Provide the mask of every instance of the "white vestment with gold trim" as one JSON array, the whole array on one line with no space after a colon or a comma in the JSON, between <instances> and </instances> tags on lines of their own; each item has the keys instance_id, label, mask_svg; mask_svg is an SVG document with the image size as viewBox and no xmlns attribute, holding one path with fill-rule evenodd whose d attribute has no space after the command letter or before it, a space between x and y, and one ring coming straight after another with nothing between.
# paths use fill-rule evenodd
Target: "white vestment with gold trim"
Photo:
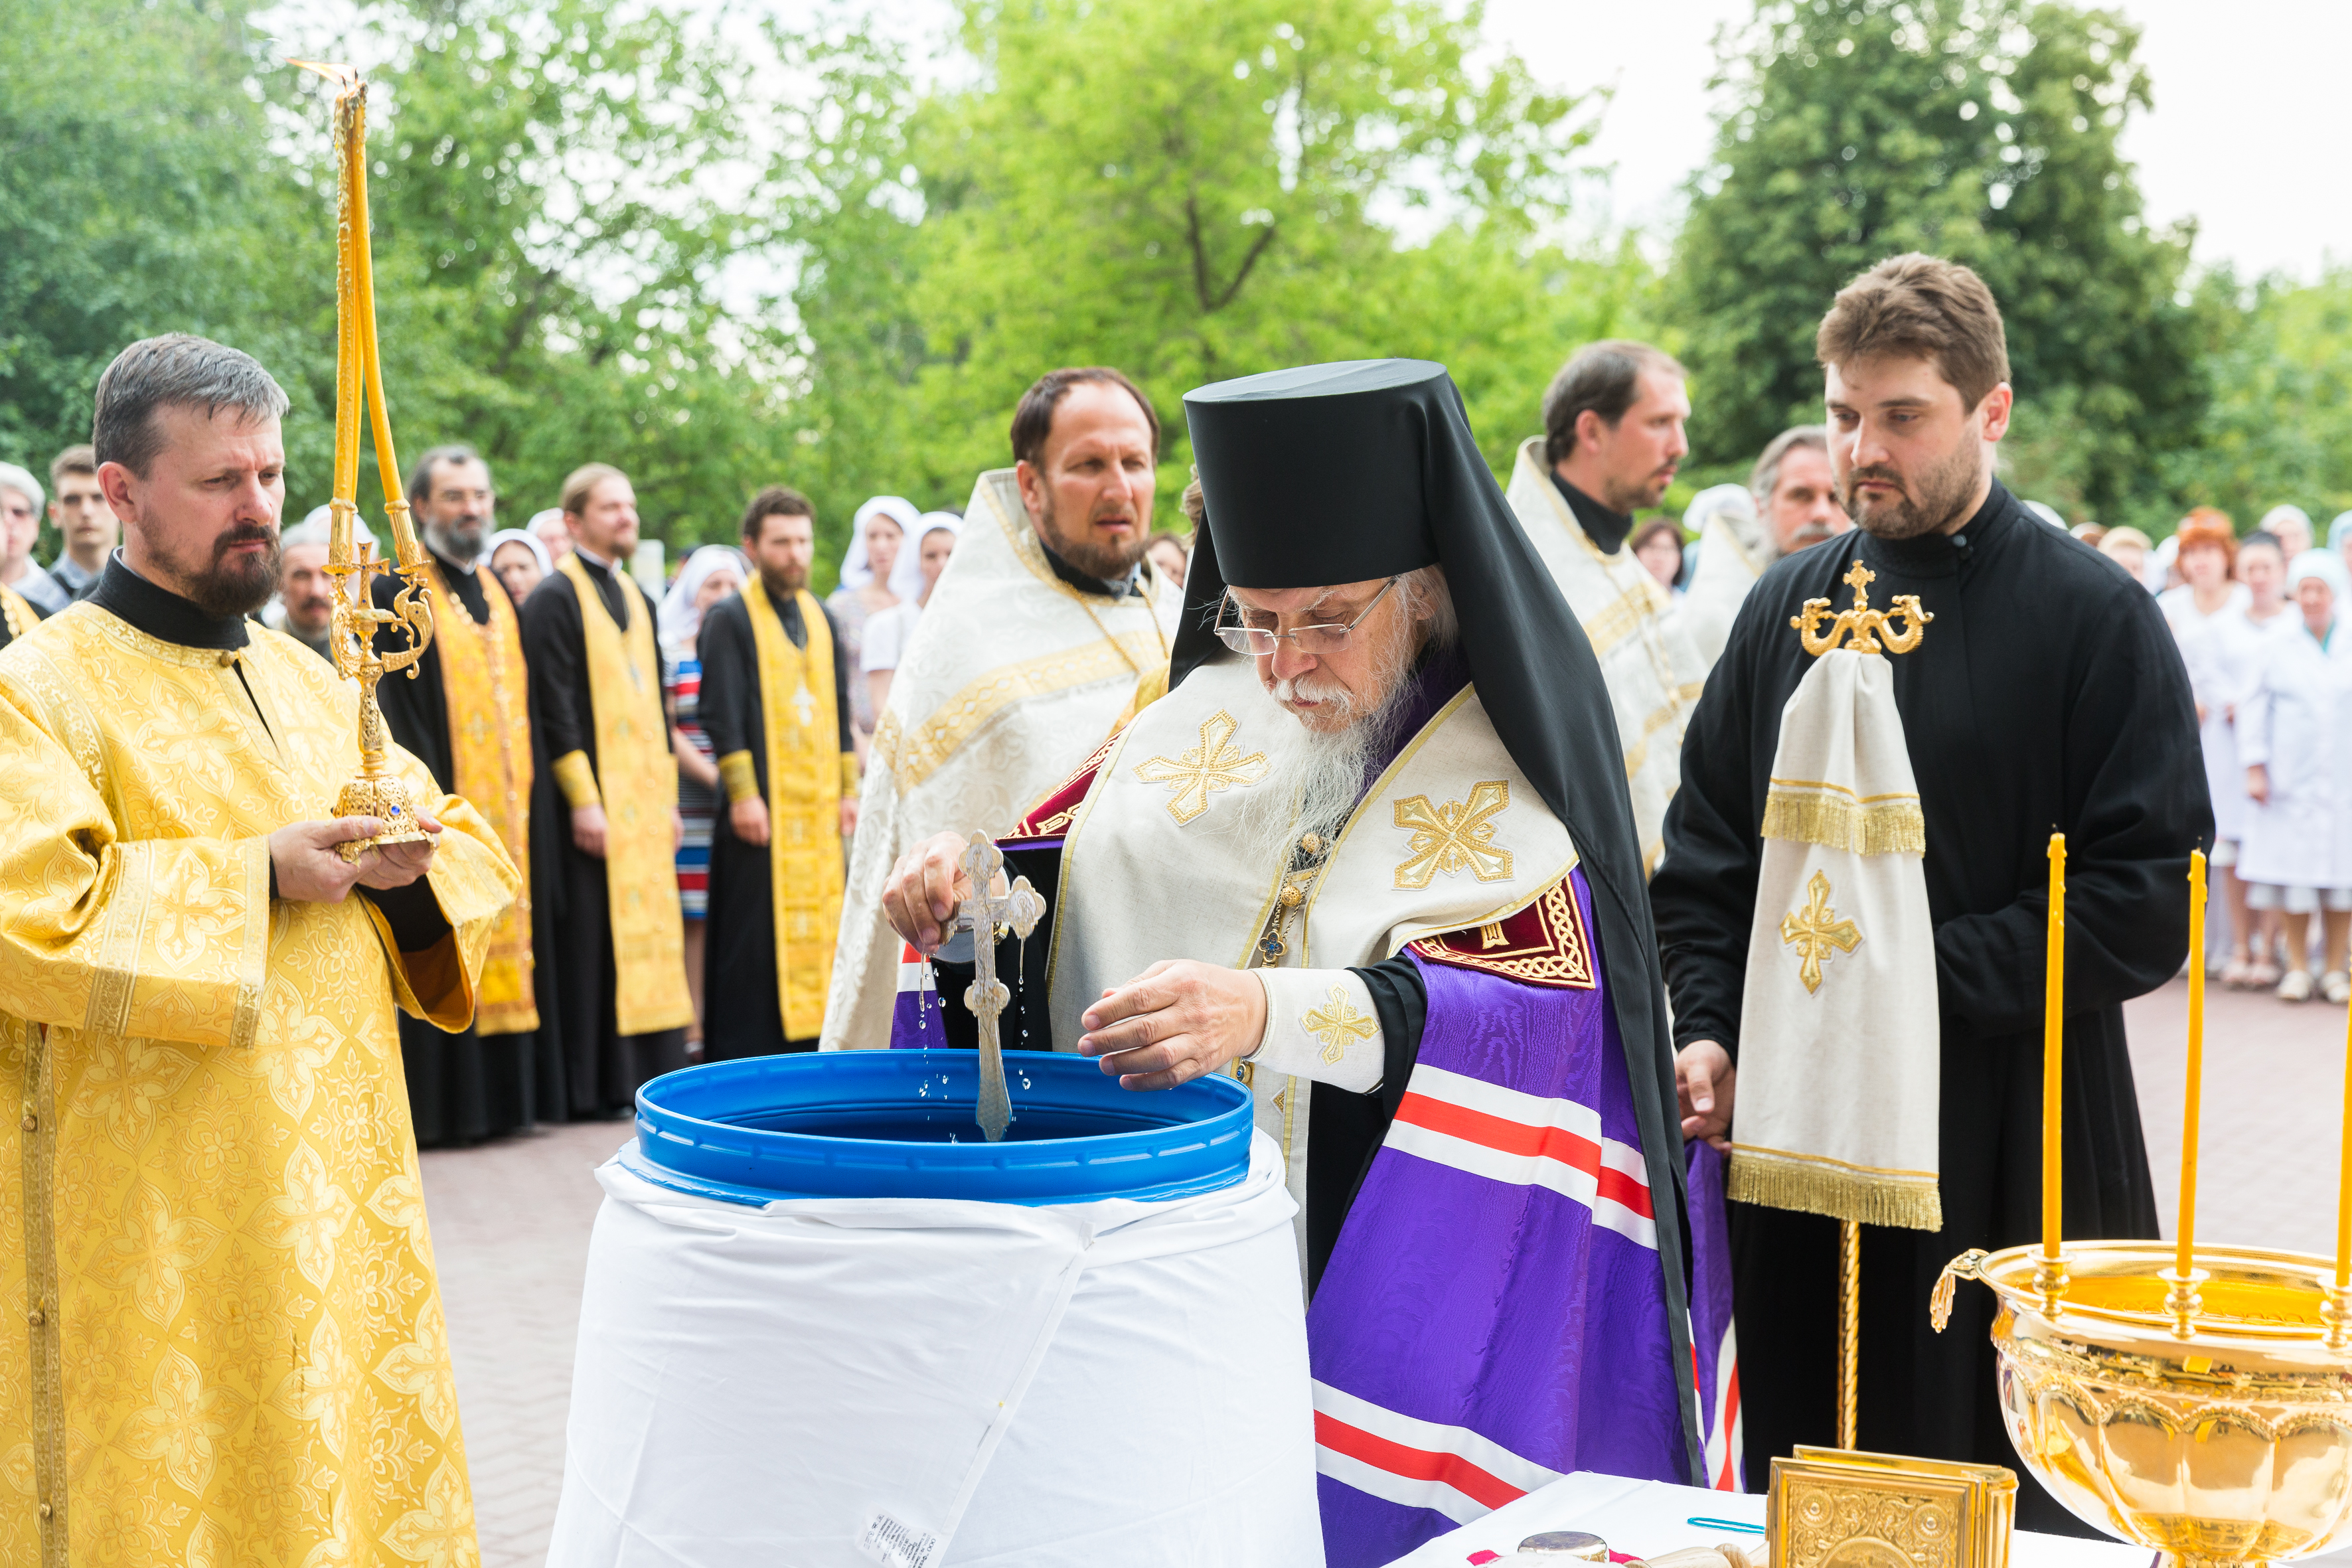
<instances>
[{"instance_id":1,"label":"white vestment with gold trim","mask_svg":"<svg viewBox=\"0 0 2352 1568\"><path fill-rule=\"evenodd\" d=\"M1381 1082L1384 1045L1363 984L1348 969L1381 963L1415 940L1483 927L1518 911L1563 883L1579 858L1567 831L1511 759L1472 686L1465 686L1407 742L1365 794L1281 931L1285 952L1267 971L1268 1024L1265 1044L1237 1074L1251 1082L1258 1126L1283 1149L1303 1237L1308 1121L1297 1078L1309 1078L1363 1093ZM1232 658L1202 668L1127 726L1102 764L1065 837L1047 978L1055 1046L1074 1049L1086 1006L1162 959L1254 968L1264 961L1258 944L1287 878L1286 865L1253 861L1233 825L1244 800L1267 779L1267 752L1296 720L1264 693L1252 660Z\"/></svg>"},{"instance_id":2,"label":"white vestment with gold trim","mask_svg":"<svg viewBox=\"0 0 2352 1568\"><path fill-rule=\"evenodd\" d=\"M1118 600L1080 593L1055 575L1008 468L979 476L959 542L898 666L866 766L821 1043L824 1049L881 1047L888 1045L900 943L879 915L882 889L897 858L914 844L941 831L1000 830L1079 768L1127 714L1162 688L1182 595L1146 561L1140 580L1144 596Z\"/></svg>"},{"instance_id":3,"label":"white vestment with gold trim","mask_svg":"<svg viewBox=\"0 0 2352 1568\"><path fill-rule=\"evenodd\" d=\"M1645 872L1653 870L1663 847L1663 818L1679 780L1679 753L1688 711L1697 697L1707 668L1684 627L1679 606L1625 546L1604 555L1580 525L1543 461L1543 437L1530 437L1518 451L1507 498L1592 645L1611 696L1618 725Z\"/></svg>"}]
</instances>

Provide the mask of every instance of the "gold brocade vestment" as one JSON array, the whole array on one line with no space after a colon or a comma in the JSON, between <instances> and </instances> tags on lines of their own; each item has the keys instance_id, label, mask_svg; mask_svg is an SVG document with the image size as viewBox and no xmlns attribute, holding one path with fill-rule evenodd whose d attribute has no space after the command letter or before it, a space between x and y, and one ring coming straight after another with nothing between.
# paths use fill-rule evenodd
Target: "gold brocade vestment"
<instances>
[{"instance_id":1,"label":"gold brocade vestment","mask_svg":"<svg viewBox=\"0 0 2352 1568\"><path fill-rule=\"evenodd\" d=\"M597 747L593 788L606 816L605 855L618 1034L633 1036L685 1026L692 1018L692 1002L685 981L682 915L676 879L673 816L677 798L677 776L660 693L660 666L650 605L627 572L615 568L611 575L631 605L628 628L617 626L592 577L572 553L557 564L577 590L583 630L583 659ZM587 761L575 752L553 763L560 781L568 767L584 769Z\"/></svg>"},{"instance_id":2,"label":"gold brocade vestment","mask_svg":"<svg viewBox=\"0 0 2352 1568\"><path fill-rule=\"evenodd\" d=\"M840 748L832 637L823 606L803 590L796 597L808 647L795 647L756 574L743 591L760 669L770 835L771 883L776 942L780 1016L786 1040L814 1038L822 1028L841 910L844 869L838 835L841 800L856 787L856 757ZM756 773L748 752L719 760L730 802L757 792Z\"/></svg>"},{"instance_id":3,"label":"gold brocade vestment","mask_svg":"<svg viewBox=\"0 0 2352 1568\"><path fill-rule=\"evenodd\" d=\"M331 817L338 786L357 766L355 691L293 640L263 630L234 654L157 641L92 604L78 605L0 652L0 1062L20 1111L0 1122L0 1289L17 1327L0 1337L0 1562L285 1568L415 1562L454 1568L478 1562L467 1474L394 1028L394 1005L455 1030L471 1018L485 942L519 876L481 816L396 748L390 760L445 826L428 883L452 929L428 951L399 955L382 911L357 893L335 904L273 900L267 836L289 823Z\"/></svg>"},{"instance_id":4,"label":"gold brocade vestment","mask_svg":"<svg viewBox=\"0 0 2352 1568\"><path fill-rule=\"evenodd\" d=\"M445 692L453 790L475 805L497 834L514 864L527 874L530 864L528 809L533 780L527 675L514 608L503 588L487 570L474 570L487 605L486 624L476 624L455 591L436 594L434 600L439 667ZM533 984L532 909L526 889L493 925L480 979L476 1026L482 1035L515 1034L538 1028L539 1018Z\"/></svg>"}]
</instances>

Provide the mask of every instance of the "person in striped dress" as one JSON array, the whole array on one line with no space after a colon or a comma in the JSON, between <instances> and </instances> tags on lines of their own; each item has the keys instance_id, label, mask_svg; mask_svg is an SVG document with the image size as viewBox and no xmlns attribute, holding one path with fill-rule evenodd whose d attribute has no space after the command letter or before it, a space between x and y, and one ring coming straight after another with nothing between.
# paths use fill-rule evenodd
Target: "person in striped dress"
<instances>
[{"instance_id":1,"label":"person in striped dress","mask_svg":"<svg viewBox=\"0 0 2352 1568\"><path fill-rule=\"evenodd\" d=\"M689 1055L699 1056L702 1033L705 941L713 816L717 800L718 773L711 742L699 719L701 671L697 645L702 615L708 607L740 591L749 571L740 551L728 545L706 545L690 554L663 599L656 619L663 650L665 703L670 710L679 776L678 807L684 829L675 858L684 926L686 968L695 1013L688 1041Z\"/></svg>"}]
</instances>

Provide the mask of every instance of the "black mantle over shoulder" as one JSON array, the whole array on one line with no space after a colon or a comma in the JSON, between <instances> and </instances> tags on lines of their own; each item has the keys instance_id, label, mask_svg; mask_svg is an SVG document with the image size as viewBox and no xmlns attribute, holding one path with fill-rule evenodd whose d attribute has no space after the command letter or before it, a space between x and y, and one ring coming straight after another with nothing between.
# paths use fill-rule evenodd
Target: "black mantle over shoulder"
<instances>
[{"instance_id":1,"label":"black mantle over shoulder","mask_svg":"<svg viewBox=\"0 0 2352 1568\"><path fill-rule=\"evenodd\" d=\"M1994 1403L1988 1292L1963 1292L1949 1332L1929 1331L1926 1302L1940 1268L1962 1249L2020 1245L2037 1234L2048 836L2067 834L2065 1226L2074 1237L2156 1237L2158 1226L2120 1008L2176 973L2186 950L2187 856L2212 835L2194 706L2179 652L2149 594L2113 563L2030 514L1997 482L1980 510L1955 534L1897 542L1851 532L1779 562L1749 594L1689 724L1662 860L1650 888L1680 1044L1715 1038L1735 1056L1761 845L1759 834L1782 710L1811 663L1789 621L1808 597L1851 604L1843 578L1857 558L1869 566L1874 606L1913 593L1934 617L1919 647L1890 661L1926 821L1925 876L1936 943L1943 1047L1940 1127L1943 1232L1866 1229L1860 1446L1932 1458L2013 1464ZM1796 1444L1834 1440L1835 1221L1734 1204L1733 1241L1749 1475ZM2082 1531L2030 1479L2021 1490L2020 1526Z\"/></svg>"}]
</instances>

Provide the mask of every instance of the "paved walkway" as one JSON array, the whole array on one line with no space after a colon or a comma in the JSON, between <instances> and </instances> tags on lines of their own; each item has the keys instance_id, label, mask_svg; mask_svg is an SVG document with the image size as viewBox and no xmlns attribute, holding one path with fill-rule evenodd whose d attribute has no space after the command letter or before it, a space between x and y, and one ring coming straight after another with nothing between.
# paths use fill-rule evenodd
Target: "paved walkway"
<instances>
[{"instance_id":1,"label":"paved walkway","mask_svg":"<svg viewBox=\"0 0 2352 1568\"><path fill-rule=\"evenodd\" d=\"M589 1173L631 1134L625 1122L559 1127L469 1150L424 1154L424 1179L449 1324L486 1568L537 1568L543 1561L562 1477L563 1430L588 1235L602 1194ZM2215 991L2210 1002L2200 1233L2213 1240L2332 1253L2345 1044L2343 1010ZM2179 982L2127 1009L2149 1151L2168 1235L2176 1210L2186 992ZM2352 1568L2352 1552L2315 1561Z\"/></svg>"}]
</instances>

